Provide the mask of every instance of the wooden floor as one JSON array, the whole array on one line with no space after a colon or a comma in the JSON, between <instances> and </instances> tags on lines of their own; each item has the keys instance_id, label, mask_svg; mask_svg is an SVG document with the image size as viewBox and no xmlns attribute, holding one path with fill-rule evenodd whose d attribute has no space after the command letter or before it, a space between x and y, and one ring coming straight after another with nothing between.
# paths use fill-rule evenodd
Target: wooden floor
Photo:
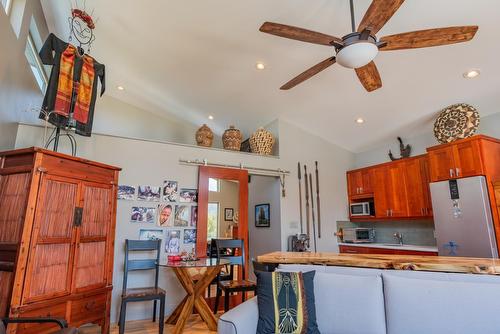
<instances>
[{"instance_id":1,"label":"wooden floor","mask_svg":"<svg viewBox=\"0 0 500 334\"><path fill-rule=\"evenodd\" d=\"M125 334L158 334L158 324L154 323L149 320L142 320L140 321L130 321L126 323ZM190 334L200 334L217 333L209 330L205 324L198 315L192 315L187 322L183 333ZM172 333L173 326L169 325L165 325L164 334ZM111 330L111 334L118 334L118 326L112 326Z\"/></svg>"}]
</instances>

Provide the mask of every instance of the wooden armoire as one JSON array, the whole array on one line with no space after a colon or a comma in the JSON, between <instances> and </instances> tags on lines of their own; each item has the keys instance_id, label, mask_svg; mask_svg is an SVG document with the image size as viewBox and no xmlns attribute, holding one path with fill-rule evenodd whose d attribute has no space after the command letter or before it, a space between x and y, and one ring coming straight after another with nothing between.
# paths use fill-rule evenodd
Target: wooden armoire
<instances>
[{"instance_id":1,"label":"wooden armoire","mask_svg":"<svg viewBox=\"0 0 500 334\"><path fill-rule=\"evenodd\" d=\"M119 168L38 148L28 148L0 153L0 316L21 317L54 317L66 319L70 325L76 327L88 323L100 324L103 333L108 333L112 284L117 188ZM32 325L9 326L9 333L28 333L39 334L50 333L55 327L51 325Z\"/></svg>"}]
</instances>

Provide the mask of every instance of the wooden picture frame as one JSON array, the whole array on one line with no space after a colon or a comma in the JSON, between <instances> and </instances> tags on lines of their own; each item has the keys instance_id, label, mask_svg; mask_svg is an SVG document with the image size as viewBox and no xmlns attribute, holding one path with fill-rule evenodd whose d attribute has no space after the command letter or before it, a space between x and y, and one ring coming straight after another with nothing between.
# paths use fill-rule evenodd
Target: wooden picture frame
<instances>
[{"instance_id":1,"label":"wooden picture frame","mask_svg":"<svg viewBox=\"0 0 500 334\"><path fill-rule=\"evenodd\" d=\"M233 221L234 215L234 209L232 208L225 208L224 211L224 220L227 221Z\"/></svg>"},{"instance_id":2,"label":"wooden picture frame","mask_svg":"<svg viewBox=\"0 0 500 334\"><path fill-rule=\"evenodd\" d=\"M271 204L267 203L265 204L261 204L255 205L255 227L270 227L270 205Z\"/></svg>"}]
</instances>

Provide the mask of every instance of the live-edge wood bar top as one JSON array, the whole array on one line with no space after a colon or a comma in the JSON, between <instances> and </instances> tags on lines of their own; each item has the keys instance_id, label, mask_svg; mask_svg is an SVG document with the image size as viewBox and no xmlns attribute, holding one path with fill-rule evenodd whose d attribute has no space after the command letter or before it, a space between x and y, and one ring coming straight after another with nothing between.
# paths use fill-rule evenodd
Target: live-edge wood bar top
<instances>
[{"instance_id":1,"label":"live-edge wood bar top","mask_svg":"<svg viewBox=\"0 0 500 334\"><path fill-rule=\"evenodd\" d=\"M492 275L500 275L500 260L496 259L453 257L431 256L382 255L374 254L345 254L321 252L317 253L309 252L274 252L266 254L257 257L258 262L278 264L307 264L337 266L356 267L399 270L409 270L460 273L489 274Z\"/></svg>"}]
</instances>

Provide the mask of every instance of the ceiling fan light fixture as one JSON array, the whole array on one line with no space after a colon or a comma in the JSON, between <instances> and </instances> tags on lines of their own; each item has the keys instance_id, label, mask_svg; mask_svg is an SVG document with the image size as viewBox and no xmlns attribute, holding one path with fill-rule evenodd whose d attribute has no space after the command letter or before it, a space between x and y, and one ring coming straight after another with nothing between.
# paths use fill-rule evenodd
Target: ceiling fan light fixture
<instances>
[{"instance_id":1,"label":"ceiling fan light fixture","mask_svg":"<svg viewBox=\"0 0 500 334\"><path fill-rule=\"evenodd\" d=\"M375 59L379 51L377 45L371 42L367 41L359 41L359 42L348 45L344 47L337 52L336 59L337 63L344 67L353 69L362 67L368 64Z\"/></svg>"}]
</instances>

